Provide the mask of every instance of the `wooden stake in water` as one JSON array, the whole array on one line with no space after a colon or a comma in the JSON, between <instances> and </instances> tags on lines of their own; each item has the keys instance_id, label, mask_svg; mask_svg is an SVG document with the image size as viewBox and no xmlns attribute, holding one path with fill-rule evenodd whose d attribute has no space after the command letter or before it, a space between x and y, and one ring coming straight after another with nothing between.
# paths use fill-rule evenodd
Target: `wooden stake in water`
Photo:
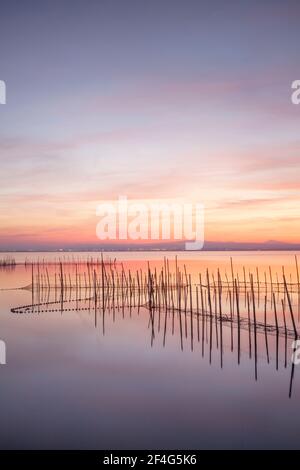
<instances>
[{"instance_id":1,"label":"wooden stake in water","mask_svg":"<svg viewBox=\"0 0 300 470\"><path fill-rule=\"evenodd\" d=\"M288 302L290 313L294 330L295 335L295 339L297 339L298 335L298 334L294 317L293 312L290 296L287 286L285 275L283 270L283 276L284 286Z\"/></svg>"},{"instance_id":2,"label":"wooden stake in water","mask_svg":"<svg viewBox=\"0 0 300 470\"><path fill-rule=\"evenodd\" d=\"M277 315L276 302L275 298L275 294L273 292L273 298L274 312L275 316L276 332L276 370L278 370L278 351L279 333L278 322Z\"/></svg>"},{"instance_id":3,"label":"wooden stake in water","mask_svg":"<svg viewBox=\"0 0 300 470\"><path fill-rule=\"evenodd\" d=\"M267 361L269 364L269 354L268 345L267 328L267 296L265 295L264 312L264 319L265 337L266 351L267 357Z\"/></svg>"},{"instance_id":4,"label":"wooden stake in water","mask_svg":"<svg viewBox=\"0 0 300 470\"><path fill-rule=\"evenodd\" d=\"M298 264L297 255L295 255L296 271L297 278L298 296L298 322L300 319L300 282L299 275Z\"/></svg>"},{"instance_id":5,"label":"wooden stake in water","mask_svg":"<svg viewBox=\"0 0 300 470\"><path fill-rule=\"evenodd\" d=\"M240 364L240 318L239 301L239 296L238 292L236 279L234 279L234 283L236 298L237 315L238 321L238 364Z\"/></svg>"},{"instance_id":6,"label":"wooden stake in water","mask_svg":"<svg viewBox=\"0 0 300 470\"><path fill-rule=\"evenodd\" d=\"M255 380L257 380L257 333L256 316L255 297L253 283L253 277L252 273L250 278L251 282L251 286L252 300L253 309L254 327L254 342L255 360Z\"/></svg>"}]
</instances>

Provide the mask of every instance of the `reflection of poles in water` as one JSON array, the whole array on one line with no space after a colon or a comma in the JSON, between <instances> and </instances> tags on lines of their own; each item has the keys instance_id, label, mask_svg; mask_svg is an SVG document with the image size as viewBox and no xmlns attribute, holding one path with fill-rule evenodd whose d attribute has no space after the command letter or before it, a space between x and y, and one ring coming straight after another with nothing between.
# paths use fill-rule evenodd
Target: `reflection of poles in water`
<instances>
[{"instance_id":1,"label":"reflection of poles in water","mask_svg":"<svg viewBox=\"0 0 300 470\"><path fill-rule=\"evenodd\" d=\"M253 276L252 273L250 279L251 279L251 283L252 303L253 309L254 329L254 343L255 361L255 380L257 380L257 333L256 316L255 299L253 283Z\"/></svg>"},{"instance_id":2,"label":"reflection of poles in water","mask_svg":"<svg viewBox=\"0 0 300 470\"><path fill-rule=\"evenodd\" d=\"M284 268L283 270L283 274L284 286L288 302L290 313L294 330L295 336L295 338L296 340L298 335L296 326L294 317L293 312L290 296L287 286L286 280L284 272Z\"/></svg>"},{"instance_id":3,"label":"reflection of poles in water","mask_svg":"<svg viewBox=\"0 0 300 470\"><path fill-rule=\"evenodd\" d=\"M265 334L265 343L266 347L267 361L269 364L269 353L268 344L267 327L267 296L265 296L264 309L264 316Z\"/></svg>"},{"instance_id":4,"label":"reflection of poles in water","mask_svg":"<svg viewBox=\"0 0 300 470\"><path fill-rule=\"evenodd\" d=\"M240 317L239 300L239 295L238 293L236 279L234 281L234 287L236 299L237 314L238 322L238 364L240 364Z\"/></svg>"},{"instance_id":5,"label":"reflection of poles in water","mask_svg":"<svg viewBox=\"0 0 300 470\"><path fill-rule=\"evenodd\" d=\"M184 289L184 306L185 324L185 336L187 339L187 292L188 282L187 277L186 266L184 265L185 280Z\"/></svg>"},{"instance_id":6,"label":"reflection of poles in water","mask_svg":"<svg viewBox=\"0 0 300 470\"><path fill-rule=\"evenodd\" d=\"M84 271L77 259L66 271L66 265L60 260L52 269L47 263L41 262L31 265L31 290L31 300L30 311L45 311L53 298L58 302L59 311L70 310L66 308L66 302L75 302L75 310L81 310L79 303L83 293L89 297L89 305L95 303L95 325L97 325L97 314L102 313L103 327L104 333L104 316L109 316L112 310L115 321L115 307L122 309L123 317L128 308L131 317L132 308L139 310L146 306L150 311L149 319L152 346L157 331L159 335L161 329L163 336L163 343L165 347L168 328L172 328L172 336L175 331L175 319L177 326L179 319L180 346L183 351L184 340L190 341L191 351L196 349L195 337L201 343L202 357L205 351L205 342L209 344L209 359L211 364L213 348L220 348L221 368L223 364L223 353L226 346L226 327L230 326L229 338L229 346L232 352L234 348L234 331L237 331L237 342L238 364L240 364L242 348L242 330L246 331L248 336L249 358L255 360L255 375L257 379L257 337L262 332L265 338L265 348L268 364L271 358L271 349L270 336L276 336L276 369L279 369L279 355L280 336L284 337L283 343L285 350L284 368L287 368L287 339L293 336L298 337L293 304L293 296L295 285L300 291L297 256L295 258L297 277L297 284L293 284L292 277L287 284L284 268L282 275L283 282L279 280L276 272L276 285L269 266L270 283L268 285L266 273L264 284L259 277L260 274L256 266L256 275L249 272L249 279L247 283L245 266L242 267L244 276L241 280L234 272L232 258L230 262L232 282L226 277L225 289L219 268L216 277L206 269L206 278L201 276L201 272L197 273L199 284L194 284L194 278L185 265L181 270L176 256L175 261L175 270L173 274L169 260L165 256L162 269L155 267L152 273L148 262L148 273L141 270L134 272L120 264L121 270L117 265L105 263L102 254L99 264L88 264ZM267 307L270 303L275 312L267 317ZM260 309L259 295L265 290L264 300ZM278 315L278 303L281 303L282 315ZM288 307L290 316L285 315ZM214 331L217 336L214 344ZM70 273L71 267L74 271Z\"/></svg>"},{"instance_id":7,"label":"reflection of poles in water","mask_svg":"<svg viewBox=\"0 0 300 470\"><path fill-rule=\"evenodd\" d=\"M276 370L278 370L278 349L279 343L278 345L279 339L279 331L278 326L277 311L276 306L275 295L273 292L273 297L274 313L275 317L276 333Z\"/></svg>"},{"instance_id":8,"label":"reflection of poles in water","mask_svg":"<svg viewBox=\"0 0 300 470\"><path fill-rule=\"evenodd\" d=\"M95 327L97 327L97 285L96 272L94 268L94 304L95 320Z\"/></svg>"},{"instance_id":9,"label":"reflection of poles in water","mask_svg":"<svg viewBox=\"0 0 300 470\"><path fill-rule=\"evenodd\" d=\"M230 259L231 271L232 285L233 293L233 297L234 295L234 274L233 265L232 256ZM233 316L235 311L234 304L234 300L232 306L233 312Z\"/></svg>"},{"instance_id":10,"label":"reflection of poles in water","mask_svg":"<svg viewBox=\"0 0 300 470\"><path fill-rule=\"evenodd\" d=\"M249 335L248 333L249 339L249 357L251 360L252 352L251 335L251 326L250 311L250 307L249 294L247 291L247 297L246 295L247 301L247 305L248 321L248 325Z\"/></svg>"},{"instance_id":11,"label":"reflection of poles in water","mask_svg":"<svg viewBox=\"0 0 300 470\"><path fill-rule=\"evenodd\" d=\"M210 353L209 358L211 364L212 354L212 310L211 299L210 286L209 273L207 268L207 291L208 295L209 313L210 320L209 339L209 345Z\"/></svg>"},{"instance_id":12,"label":"reflection of poles in water","mask_svg":"<svg viewBox=\"0 0 300 470\"><path fill-rule=\"evenodd\" d=\"M193 314L192 297L192 288L191 279L191 275L189 275L189 287L190 305L190 322L191 340L191 349L193 352Z\"/></svg>"},{"instance_id":13,"label":"reflection of poles in water","mask_svg":"<svg viewBox=\"0 0 300 470\"><path fill-rule=\"evenodd\" d=\"M63 311L64 297L64 287L63 270L62 263L60 263L60 282L61 288L60 292L61 304L61 316ZM78 308L78 303L77 306ZM77 296L76 297L77 299Z\"/></svg>"},{"instance_id":14,"label":"reflection of poles in water","mask_svg":"<svg viewBox=\"0 0 300 470\"><path fill-rule=\"evenodd\" d=\"M102 326L103 336L105 333L105 303L106 305L105 296L105 286L108 286L108 283L106 281L106 276L105 267L103 261L103 253L101 253L101 273L102 293Z\"/></svg>"},{"instance_id":15,"label":"reflection of poles in water","mask_svg":"<svg viewBox=\"0 0 300 470\"><path fill-rule=\"evenodd\" d=\"M232 304L233 300L232 297L232 293L230 289L229 293L229 297L230 311L231 327L231 351L233 351L233 311Z\"/></svg>"},{"instance_id":16,"label":"reflection of poles in water","mask_svg":"<svg viewBox=\"0 0 300 470\"><path fill-rule=\"evenodd\" d=\"M204 308L204 300L203 293L202 280L201 273L199 274L200 286L201 304L202 323L202 333L201 337L202 343L202 358L204 355L204 340L205 324L204 319L205 321Z\"/></svg>"},{"instance_id":17,"label":"reflection of poles in water","mask_svg":"<svg viewBox=\"0 0 300 470\"><path fill-rule=\"evenodd\" d=\"M215 321L215 328L216 340L216 344L217 350L219 346L218 335L218 314L217 307L217 295L216 286L214 278L213 277L213 281L214 303Z\"/></svg>"},{"instance_id":18,"label":"reflection of poles in water","mask_svg":"<svg viewBox=\"0 0 300 470\"><path fill-rule=\"evenodd\" d=\"M199 313L199 292L197 284L196 286L196 305L197 323L197 337L199 343L200 341L200 332Z\"/></svg>"},{"instance_id":19,"label":"reflection of poles in water","mask_svg":"<svg viewBox=\"0 0 300 470\"><path fill-rule=\"evenodd\" d=\"M164 328L163 343L163 347L165 347L166 341L167 324L167 316L168 312L169 311L165 310Z\"/></svg>"},{"instance_id":20,"label":"reflection of poles in water","mask_svg":"<svg viewBox=\"0 0 300 470\"><path fill-rule=\"evenodd\" d=\"M282 268L283 270L283 278L285 291L287 299L291 317L293 325L295 337L295 341L297 340L298 336L298 334L294 318L292 306L289 292L287 286L284 270L284 268ZM292 389L294 374L294 365L295 367L294 361L292 361L291 374L289 392L289 397L291 397L292 393Z\"/></svg>"},{"instance_id":21,"label":"reflection of poles in water","mask_svg":"<svg viewBox=\"0 0 300 470\"><path fill-rule=\"evenodd\" d=\"M40 266L38 262L38 268L37 273L38 271L37 278L37 290L38 304L40 304ZM40 307L38 305L38 312L40 311Z\"/></svg>"},{"instance_id":22,"label":"reflection of poles in water","mask_svg":"<svg viewBox=\"0 0 300 470\"><path fill-rule=\"evenodd\" d=\"M149 302L149 308L151 324L152 328L151 341L151 346L153 345L154 337L155 337L154 326L154 321L153 302L153 288L152 284L153 280L152 279L152 275L149 262L148 263L148 286L149 290L148 294Z\"/></svg>"},{"instance_id":23,"label":"reflection of poles in water","mask_svg":"<svg viewBox=\"0 0 300 470\"><path fill-rule=\"evenodd\" d=\"M295 366L294 362L292 362L291 371L290 379L289 390L289 398L291 398L292 394L292 390L294 374L294 370Z\"/></svg>"},{"instance_id":24,"label":"reflection of poles in water","mask_svg":"<svg viewBox=\"0 0 300 470\"><path fill-rule=\"evenodd\" d=\"M284 299L281 299L282 309L283 317L284 321L285 339L285 361L284 365L286 369L287 366L287 329L285 313L285 306L283 300Z\"/></svg>"},{"instance_id":25,"label":"reflection of poles in water","mask_svg":"<svg viewBox=\"0 0 300 470\"><path fill-rule=\"evenodd\" d=\"M32 296L32 306L34 306L34 292L35 288L34 281L34 270L33 263L31 267L32 269L32 290L31 288ZM32 307L32 312L34 311L34 307Z\"/></svg>"},{"instance_id":26,"label":"reflection of poles in water","mask_svg":"<svg viewBox=\"0 0 300 470\"><path fill-rule=\"evenodd\" d=\"M222 314L222 294L221 281L219 269L218 270L218 287L219 301L219 305L220 325L220 361L221 369L223 366L223 332L222 327L223 329Z\"/></svg>"}]
</instances>

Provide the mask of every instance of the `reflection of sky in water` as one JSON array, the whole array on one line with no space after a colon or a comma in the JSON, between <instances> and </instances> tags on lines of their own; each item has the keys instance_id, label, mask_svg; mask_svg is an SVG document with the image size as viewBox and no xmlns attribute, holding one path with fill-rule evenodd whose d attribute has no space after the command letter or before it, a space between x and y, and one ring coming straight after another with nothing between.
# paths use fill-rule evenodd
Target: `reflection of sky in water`
<instances>
[{"instance_id":1,"label":"reflection of sky in water","mask_svg":"<svg viewBox=\"0 0 300 470\"><path fill-rule=\"evenodd\" d=\"M209 341L205 341L203 358L201 340L197 341L197 324L194 320L194 340L192 352L190 334L183 338L183 352L180 347L179 323L176 317L172 336L172 315L168 315L165 348L163 344L165 315L162 311L159 333L157 313L155 338L151 348L151 330L149 326L149 312L142 307L138 313L136 309L121 311L105 312L105 332L103 336L103 314L99 311L97 315L97 329L94 324L94 311L55 312L27 314L12 314L10 307L31 303L31 294L27 291L1 291L0 296L0 337L7 342L7 365L0 368L1 380L1 394L0 407L1 419L0 436L1 448L36 448L156 448L263 447L297 447L300 424L298 418L299 380L296 366L292 398L288 398L290 375L290 339L288 339L287 368L284 367L284 338L279 340L279 365L276 371L275 348L275 337L269 337L270 363L267 363L263 335L258 334L258 380L255 382L253 350L250 360L247 331L241 331L241 358L239 366L235 339L233 351L230 346L230 327L223 327L223 368L220 367L220 344L217 349L214 323L211 365L209 361ZM2 287L6 275L10 283L24 285L28 279L20 267L14 273L0 274Z\"/></svg>"}]
</instances>

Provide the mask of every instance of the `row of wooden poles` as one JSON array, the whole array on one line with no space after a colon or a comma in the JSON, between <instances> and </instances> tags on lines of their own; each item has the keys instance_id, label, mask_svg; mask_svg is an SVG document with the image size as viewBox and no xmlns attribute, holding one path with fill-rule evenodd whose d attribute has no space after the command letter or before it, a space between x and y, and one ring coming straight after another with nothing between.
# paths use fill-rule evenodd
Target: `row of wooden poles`
<instances>
[{"instance_id":1,"label":"row of wooden poles","mask_svg":"<svg viewBox=\"0 0 300 470\"><path fill-rule=\"evenodd\" d=\"M220 269L214 277L207 268L204 275L200 273L197 281L188 273L185 264L181 270L175 257L175 272L171 272L169 260L165 257L161 269L153 268L148 262L146 269L133 272L129 269L125 269L123 264L118 265L113 262L104 262L103 256L97 266L92 263L86 263L86 270L82 271L82 266L74 264L75 280L62 261L58 265L59 270L50 276L47 264L32 264L31 269L32 282L30 286L32 293L32 305L20 307L12 310L19 313L29 310L45 311L82 310L95 311L95 326L97 322L97 311L103 312L103 330L105 311L122 310L136 308L146 307L149 312L149 324L151 331L151 344L153 344L156 332L155 328L156 318L164 314L164 344L165 340L168 315L172 317L172 328L174 332L174 318L178 317L181 348L183 350L184 339L189 337L192 351L195 339L202 342L202 350L204 354L204 331L209 329L209 356L211 362L214 327L217 347L220 347L221 368L223 364L223 326L230 326L231 350L233 350L234 337L233 330L235 329L237 338L236 343L239 364L241 352L241 334L248 331L249 355L253 354L255 361L255 376L257 380L258 334L263 332L265 339L266 356L269 363L269 335L276 336L276 369L278 369L278 345L280 336L285 337L285 367L287 362L287 338L298 339L298 334L289 287L283 268L282 272L283 296L280 300L282 311L283 326L280 325L278 307L274 285L268 282L268 291L263 293L264 301L264 317L262 322L257 316L257 303L261 287L259 281L255 284L253 273L249 273L249 280L240 283L234 271L231 259L231 280L221 278ZM229 305L229 313L223 310L223 297ZM245 304L247 315L243 315L241 311L243 299ZM272 310L272 320L268 311L268 297ZM75 305L71 308L66 307L66 303L75 301ZM291 384L295 367L292 366ZM82 307L82 302L88 302L88 306ZM54 292L54 299L49 295ZM59 304L57 310L54 304ZM37 296L36 302L33 296Z\"/></svg>"},{"instance_id":2,"label":"row of wooden poles","mask_svg":"<svg viewBox=\"0 0 300 470\"><path fill-rule=\"evenodd\" d=\"M23 265L23 264L27 267L36 266L34 267L58 266L61 264L65 265L90 266L100 266L103 262L103 254L100 256L89 256L85 258L77 257L73 255L71 256L55 257L51 259L44 258L37 258L36 260L32 260L26 257L24 262L20 262L17 264ZM117 259L115 258L112 260L110 257L109 260L105 261L105 264L113 265L117 265Z\"/></svg>"},{"instance_id":3,"label":"row of wooden poles","mask_svg":"<svg viewBox=\"0 0 300 470\"><path fill-rule=\"evenodd\" d=\"M8 256L3 257L5 258L0 258L0 268L3 267L3 268L8 267L15 267L16 265L16 261L14 257Z\"/></svg>"},{"instance_id":4,"label":"row of wooden poles","mask_svg":"<svg viewBox=\"0 0 300 470\"><path fill-rule=\"evenodd\" d=\"M271 266L269 266L268 273L264 272L263 280L260 278L258 266L255 270L255 276L249 271L247 276L245 266L243 266L243 276L241 277L238 272L234 274L232 257L230 258L231 276L230 280L225 269L225 279L222 279L222 285L234 287L235 277L239 290L242 288L246 289L252 282L255 288L259 292L267 292L270 286L272 292L281 292L285 290L285 283L288 285L291 292L295 289L300 291L300 280L297 256L295 255L296 276L297 276L296 282L292 282L291 273L289 279L284 281L284 267L282 267L283 277L280 281L277 271L274 277ZM44 258L33 261L26 259L24 263L26 267L36 268L38 272L42 269L46 270L47 276L47 280L41 273L41 278L38 278L38 283L41 284L45 281L44 285L49 285L48 270L47 266L57 266L60 268L66 266L75 266L78 270L78 275L79 285L81 282L81 275L79 271L82 267L86 266L88 275L93 267L99 268L103 265L115 268L118 264L116 258L113 260L103 261L103 255L100 257L91 257L86 260L73 257L66 257L55 259L48 261ZM15 259L10 260L6 259L0 260L0 265L16 264ZM164 257L164 266L167 266L168 272L168 283L171 276L169 268L169 260ZM214 273L212 275L212 282L215 283ZM65 286L68 282L67 279L63 279ZM87 280L84 278L84 285L87 286ZM89 284L90 282L90 274L89 276ZM85 278L85 273L82 274ZM251 280L251 275L253 279Z\"/></svg>"},{"instance_id":5,"label":"row of wooden poles","mask_svg":"<svg viewBox=\"0 0 300 470\"><path fill-rule=\"evenodd\" d=\"M39 296L45 291L50 292L53 288L57 297L65 298L67 292L77 292L85 289L96 301L104 303L106 297L113 301L128 301L128 306L147 305L150 310L163 308L167 310L172 309L182 312L214 316L219 321L229 321L240 324L243 320L240 313L242 297L246 306L249 324L261 326L261 322L257 321L256 306L262 293L264 300L264 313L265 327L270 326L267 322L267 302L269 298L274 315L273 326L279 334L280 330L276 294L279 299L280 290L275 288L270 268L271 281L262 288L258 275L255 283L253 274L249 272L249 279L241 282L234 273L233 264L231 258L231 281L226 275L226 280L222 279L218 268L216 277L206 269L205 275L199 274L197 282L187 272L186 265L181 271L176 256L175 261L175 272L171 272L169 261L166 257L160 270L156 268L152 269L148 261L146 269L137 270L133 273L130 269L125 269L123 264L118 265L115 261L104 262L102 255L99 263L95 264L87 261L85 270L80 264L74 263L75 278L61 260L58 265L58 273L55 269L54 275L50 276L47 264L31 264L31 283L30 287L33 293L37 292ZM284 286L280 303L285 330L291 335L287 324L291 324L294 336L298 336L295 317L291 297L292 293L291 284L287 282L283 267L282 272L282 282L277 284ZM224 313L222 306L222 296L225 292L229 299L230 309L230 315ZM298 314L299 306L300 288L298 283ZM214 306L212 299L214 296ZM298 269L297 257L296 264Z\"/></svg>"}]
</instances>

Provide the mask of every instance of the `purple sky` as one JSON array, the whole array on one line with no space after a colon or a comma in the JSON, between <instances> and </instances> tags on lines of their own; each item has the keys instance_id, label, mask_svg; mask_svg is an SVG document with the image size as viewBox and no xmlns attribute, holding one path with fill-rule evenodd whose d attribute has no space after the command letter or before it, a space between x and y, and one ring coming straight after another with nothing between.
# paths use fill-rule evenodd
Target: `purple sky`
<instances>
[{"instance_id":1,"label":"purple sky","mask_svg":"<svg viewBox=\"0 0 300 470\"><path fill-rule=\"evenodd\" d=\"M138 199L155 197L184 198L199 201L206 206L206 239L211 241L262 242L270 240L293 243L299 242L300 106L291 105L291 83L300 77L300 1L190 1L164 0L147 2L137 1L21 1L12 0L0 4L0 78L7 84L7 105L0 105L0 249L68 246L72 244L97 243L95 207L99 201L116 198L121 194Z\"/></svg>"}]
</instances>

